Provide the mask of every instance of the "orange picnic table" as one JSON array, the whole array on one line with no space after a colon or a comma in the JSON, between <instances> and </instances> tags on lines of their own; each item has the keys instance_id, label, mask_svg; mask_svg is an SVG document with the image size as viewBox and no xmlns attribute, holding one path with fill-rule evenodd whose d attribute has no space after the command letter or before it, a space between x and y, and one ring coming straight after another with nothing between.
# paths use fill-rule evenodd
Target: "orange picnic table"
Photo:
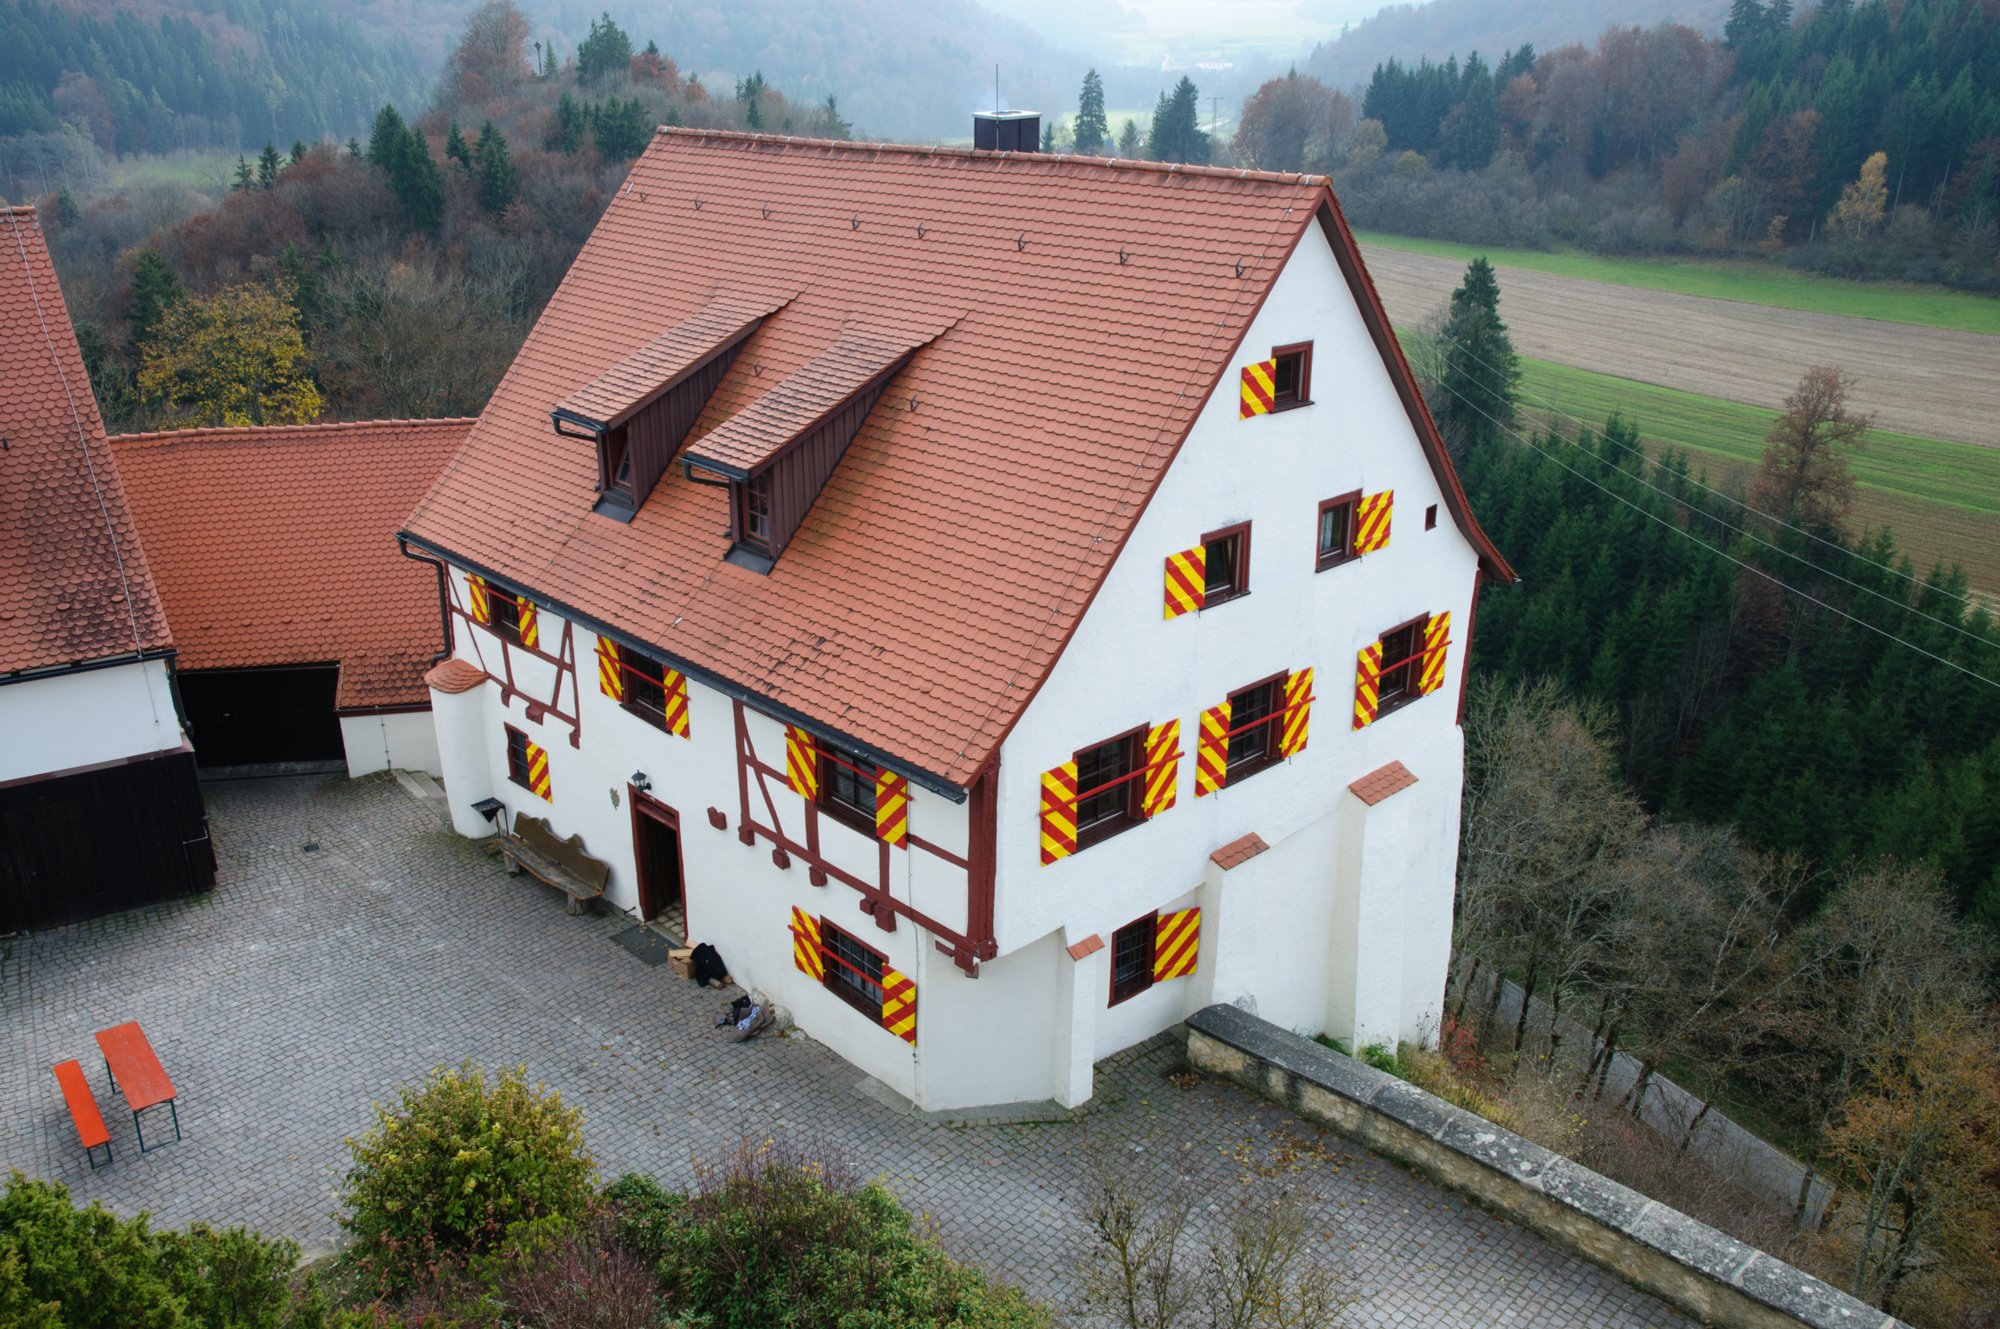
<instances>
[{"instance_id":1,"label":"orange picnic table","mask_svg":"<svg viewBox=\"0 0 2000 1329\"><path fill-rule=\"evenodd\" d=\"M176 1142L181 1139L177 1113L177 1093L138 1022L129 1021L95 1034L113 1089L122 1094L132 1112L141 1154L147 1151L141 1124L141 1112L164 1104L170 1107Z\"/></svg>"}]
</instances>

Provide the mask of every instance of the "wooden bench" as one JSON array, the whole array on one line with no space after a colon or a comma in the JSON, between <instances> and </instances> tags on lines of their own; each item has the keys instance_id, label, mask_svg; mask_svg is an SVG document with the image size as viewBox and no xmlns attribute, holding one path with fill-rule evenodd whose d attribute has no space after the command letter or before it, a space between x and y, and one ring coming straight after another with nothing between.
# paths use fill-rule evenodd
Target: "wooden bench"
<instances>
[{"instance_id":1,"label":"wooden bench","mask_svg":"<svg viewBox=\"0 0 2000 1329\"><path fill-rule=\"evenodd\" d=\"M93 1172L98 1168L94 1150L102 1146L106 1151L106 1166L113 1160L108 1131L79 1062L73 1059L54 1065L53 1071L61 1088L67 1109L77 1130Z\"/></svg>"},{"instance_id":2,"label":"wooden bench","mask_svg":"<svg viewBox=\"0 0 2000 1329\"><path fill-rule=\"evenodd\" d=\"M512 832L501 836L502 853L509 873L518 875L522 870L567 895L566 912L577 916L592 908L604 893L608 880L609 864L586 854L580 835L558 839L546 819L516 813Z\"/></svg>"}]
</instances>

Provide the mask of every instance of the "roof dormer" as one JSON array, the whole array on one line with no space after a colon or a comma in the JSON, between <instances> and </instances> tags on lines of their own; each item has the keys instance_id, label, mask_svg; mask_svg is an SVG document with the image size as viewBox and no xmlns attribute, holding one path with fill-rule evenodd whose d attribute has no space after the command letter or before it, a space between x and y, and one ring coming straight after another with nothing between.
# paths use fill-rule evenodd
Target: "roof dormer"
<instances>
[{"instance_id":1,"label":"roof dormer","mask_svg":"<svg viewBox=\"0 0 2000 1329\"><path fill-rule=\"evenodd\" d=\"M594 440L598 455L598 499L593 511L629 523L668 466L746 339L770 316L793 298L787 294L772 296L717 295L693 315L651 341L563 401L551 413L557 433Z\"/></svg>"},{"instance_id":2,"label":"roof dormer","mask_svg":"<svg viewBox=\"0 0 2000 1329\"><path fill-rule=\"evenodd\" d=\"M848 328L835 344L692 445L683 459L683 469L707 471L727 484L730 496L730 561L767 573L797 530L833 471L893 378L918 350L941 334L942 327L913 331Z\"/></svg>"}]
</instances>

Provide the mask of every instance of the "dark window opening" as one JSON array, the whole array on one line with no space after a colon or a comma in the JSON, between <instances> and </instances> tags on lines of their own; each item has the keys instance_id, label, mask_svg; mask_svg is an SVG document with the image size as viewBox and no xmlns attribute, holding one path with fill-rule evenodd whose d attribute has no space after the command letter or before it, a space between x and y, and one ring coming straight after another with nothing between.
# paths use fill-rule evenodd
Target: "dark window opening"
<instances>
[{"instance_id":1,"label":"dark window opening","mask_svg":"<svg viewBox=\"0 0 2000 1329\"><path fill-rule=\"evenodd\" d=\"M1144 734L1143 728L1076 753L1078 797L1076 819L1079 850L1139 823L1143 777L1140 773Z\"/></svg>"},{"instance_id":2,"label":"dark window opening","mask_svg":"<svg viewBox=\"0 0 2000 1329\"><path fill-rule=\"evenodd\" d=\"M632 462L630 453L628 425L621 425L604 432L600 437L601 490L619 490L626 498L636 500L632 482Z\"/></svg>"},{"instance_id":3,"label":"dark window opening","mask_svg":"<svg viewBox=\"0 0 2000 1329\"><path fill-rule=\"evenodd\" d=\"M1278 410L1310 404L1310 379L1312 343L1306 342L1277 347L1273 350L1274 372L1273 410Z\"/></svg>"},{"instance_id":4,"label":"dark window opening","mask_svg":"<svg viewBox=\"0 0 2000 1329\"><path fill-rule=\"evenodd\" d=\"M624 694L621 706L627 711L662 729L666 728L666 692L664 680L664 666L623 649L619 657L624 676Z\"/></svg>"},{"instance_id":5,"label":"dark window opening","mask_svg":"<svg viewBox=\"0 0 2000 1329\"><path fill-rule=\"evenodd\" d=\"M1323 570L1355 558L1353 546L1356 529L1356 515L1361 494L1358 490L1322 502L1319 506L1316 547L1316 569Z\"/></svg>"},{"instance_id":6,"label":"dark window opening","mask_svg":"<svg viewBox=\"0 0 2000 1329\"><path fill-rule=\"evenodd\" d=\"M1274 764L1278 746L1276 729L1282 713L1278 704L1285 675L1281 674L1230 695L1230 734L1227 750L1227 780L1229 784Z\"/></svg>"},{"instance_id":7,"label":"dark window opening","mask_svg":"<svg viewBox=\"0 0 2000 1329\"><path fill-rule=\"evenodd\" d=\"M521 601L510 593L490 585L487 590L487 598L489 613L489 625L496 634L518 643L521 639Z\"/></svg>"},{"instance_id":8,"label":"dark window opening","mask_svg":"<svg viewBox=\"0 0 2000 1329\"><path fill-rule=\"evenodd\" d=\"M1419 656L1427 615L1384 633L1380 640L1381 650L1381 673L1378 682L1378 715L1414 698L1418 676Z\"/></svg>"},{"instance_id":9,"label":"dark window opening","mask_svg":"<svg viewBox=\"0 0 2000 1329\"><path fill-rule=\"evenodd\" d=\"M1437 524L1438 512L1437 504L1427 506L1425 518L1425 530L1434 530Z\"/></svg>"},{"instance_id":10,"label":"dark window opening","mask_svg":"<svg viewBox=\"0 0 2000 1329\"><path fill-rule=\"evenodd\" d=\"M818 746L821 778L819 800L822 809L872 836L876 833L876 767L853 752L819 741Z\"/></svg>"},{"instance_id":11,"label":"dark window opening","mask_svg":"<svg viewBox=\"0 0 2000 1329\"><path fill-rule=\"evenodd\" d=\"M887 957L822 918L820 922L823 964L823 986L871 1018L879 1019L882 1005L882 977Z\"/></svg>"},{"instance_id":12,"label":"dark window opening","mask_svg":"<svg viewBox=\"0 0 2000 1329\"><path fill-rule=\"evenodd\" d=\"M738 506L737 518L738 538L744 544L766 554L773 553L772 530L772 470L766 469L735 486Z\"/></svg>"},{"instance_id":13,"label":"dark window opening","mask_svg":"<svg viewBox=\"0 0 2000 1329\"><path fill-rule=\"evenodd\" d=\"M508 776L511 781L525 788L532 789L529 776L529 750L530 742L525 733L511 726L506 726Z\"/></svg>"},{"instance_id":14,"label":"dark window opening","mask_svg":"<svg viewBox=\"0 0 2000 1329\"><path fill-rule=\"evenodd\" d=\"M1245 594L1248 590L1250 524L1245 522L1204 535L1205 559L1204 606L1210 607Z\"/></svg>"},{"instance_id":15,"label":"dark window opening","mask_svg":"<svg viewBox=\"0 0 2000 1329\"><path fill-rule=\"evenodd\" d=\"M1110 1005L1116 1005L1149 989L1153 984L1154 951L1158 920L1158 913L1149 913L1116 931L1113 936Z\"/></svg>"}]
</instances>

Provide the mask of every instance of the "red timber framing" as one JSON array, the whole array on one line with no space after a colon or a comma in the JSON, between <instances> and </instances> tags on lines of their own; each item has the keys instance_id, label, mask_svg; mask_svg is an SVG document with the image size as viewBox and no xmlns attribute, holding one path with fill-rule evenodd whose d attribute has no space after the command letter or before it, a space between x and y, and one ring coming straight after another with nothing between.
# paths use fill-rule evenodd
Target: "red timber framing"
<instances>
[{"instance_id":1,"label":"red timber framing","mask_svg":"<svg viewBox=\"0 0 2000 1329\"><path fill-rule=\"evenodd\" d=\"M551 718L569 726L571 747L581 748L580 702L573 621L564 615L562 633L554 655L537 645L524 645L480 622L461 601L458 582L447 574L440 574L448 596L448 614L452 620L463 620L467 627L466 638L472 646L480 669L500 685L503 708L517 695L527 703L527 718L534 724ZM545 700L528 693L515 678L512 656L517 650L556 668L551 696ZM499 647L499 672L488 661L484 641L490 641ZM487 596L514 595L487 580ZM569 683L569 710L563 709L564 678Z\"/></svg>"},{"instance_id":2,"label":"red timber framing","mask_svg":"<svg viewBox=\"0 0 2000 1329\"><path fill-rule=\"evenodd\" d=\"M827 814L817 799L802 799L791 791L785 767L772 765L759 758L749 733L747 706L739 699L733 703L740 804L738 839L748 846L761 836L773 844L773 859L785 867L793 855L807 862L816 885L834 879L860 893L860 910L874 918L879 928L893 931L899 915L932 935L938 948L971 977L977 977L979 963L998 954L993 932L995 856L995 765L983 770L970 785L968 855L962 857L909 831L905 847L927 853L967 872L967 930L962 934L893 897L891 890L892 846L888 840L877 839L878 865L875 880L867 880L830 863L821 849L820 821ZM773 782L788 802L799 805L803 822L802 838L787 833L779 799L773 795Z\"/></svg>"}]
</instances>

